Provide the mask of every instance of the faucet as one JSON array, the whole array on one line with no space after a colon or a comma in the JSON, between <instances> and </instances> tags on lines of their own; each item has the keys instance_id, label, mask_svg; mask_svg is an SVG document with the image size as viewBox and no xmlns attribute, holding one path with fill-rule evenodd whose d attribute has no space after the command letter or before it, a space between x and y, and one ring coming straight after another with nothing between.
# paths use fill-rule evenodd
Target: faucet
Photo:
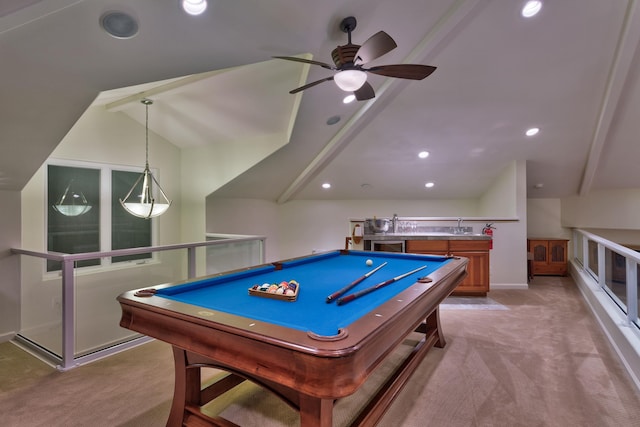
<instances>
[{"instance_id":1,"label":"faucet","mask_svg":"<svg viewBox=\"0 0 640 427\"><path fill-rule=\"evenodd\" d=\"M461 225L462 225L463 220L460 216L457 220L457 226L455 232L457 234L463 234L463 230Z\"/></svg>"},{"instance_id":2,"label":"faucet","mask_svg":"<svg viewBox=\"0 0 640 427\"><path fill-rule=\"evenodd\" d=\"M458 218L457 221L457 228L460 229L461 227L461 223L462 225L463 220L462 218Z\"/></svg>"},{"instance_id":3,"label":"faucet","mask_svg":"<svg viewBox=\"0 0 640 427\"><path fill-rule=\"evenodd\" d=\"M397 231L398 215L394 213L393 216L392 221L392 225L393 233L397 233Z\"/></svg>"}]
</instances>

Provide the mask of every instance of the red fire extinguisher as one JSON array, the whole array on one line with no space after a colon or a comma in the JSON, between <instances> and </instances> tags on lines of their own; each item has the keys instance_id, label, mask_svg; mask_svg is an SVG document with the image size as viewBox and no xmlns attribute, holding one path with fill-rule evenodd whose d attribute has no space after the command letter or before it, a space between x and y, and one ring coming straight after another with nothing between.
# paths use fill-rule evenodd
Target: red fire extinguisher
<instances>
[{"instance_id":1,"label":"red fire extinguisher","mask_svg":"<svg viewBox=\"0 0 640 427\"><path fill-rule=\"evenodd\" d=\"M491 239L489 245L489 249L493 249L493 230L496 228L492 226L492 223L487 223L483 228L481 233L488 236L492 238Z\"/></svg>"}]
</instances>

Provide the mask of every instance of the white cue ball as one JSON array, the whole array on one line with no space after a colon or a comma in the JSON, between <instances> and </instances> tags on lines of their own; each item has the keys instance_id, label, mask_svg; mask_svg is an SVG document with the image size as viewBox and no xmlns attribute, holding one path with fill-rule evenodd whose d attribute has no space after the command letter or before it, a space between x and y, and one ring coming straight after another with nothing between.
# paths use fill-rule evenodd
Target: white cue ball
<instances>
[{"instance_id":1,"label":"white cue ball","mask_svg":"<svg viewBox=\"0 0 640 427\"><path fill-rule=\"evenodd\" d=\"M366 261L366 265L369 266L370 266L374 263L373 262L371 259L367 259Z\"/></svg>"}]
</instances>

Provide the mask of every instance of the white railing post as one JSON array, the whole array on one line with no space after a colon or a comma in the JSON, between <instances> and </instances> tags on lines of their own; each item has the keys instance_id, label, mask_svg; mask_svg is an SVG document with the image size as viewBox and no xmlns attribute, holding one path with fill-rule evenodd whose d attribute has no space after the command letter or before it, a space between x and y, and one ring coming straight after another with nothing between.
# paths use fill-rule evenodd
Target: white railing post
<instances>
[{"instance_id":1,"label":"white railing post","mask_svg":"<svg viewBox=\"0 0 640 427\"><path fill-rule=\"evenodd\" d=\"M638 264L633 260L629 258L626 258L626 283L627 305L627 318L629 325L638 319L638 279L637 274Z\"/></svg>"},{"instance_id":2,"label":"white railing post","mask_svg":"<svg viewBox=\"0 0 640 427\"><path fill-rule=\"evenodd\" d=\"M75 294L74 271L74 260L63 259L62 264L62 335L62 359L61 370L71 369L75 364Z\"/></svg>"},{"instance_id":3,"label":"white railing post","mask_svg":"<svg viewBox=\"0 0 640 427\"><path fill-rule=\"evenodd\" d=\"M188 276L189 279L192 279L196 277L196 247L188 247L187 250Z\"/></svg>"},{"instance_id":4,"label":"white railing post","mask_svg":"<svg viewBox=\"0 0 640 427\"><path fill-rule=\"evenodd\" d=\"M605 249L606 249L604 245L600 243L597 244L598 256L597 262L598 264L598 284L600 288L604 288L606 284L606 268Z\"/></svg>"},{"instance_id":5,"label":"white railing post","mask_svg":"<svg viewBox=\"0 0 640 427\"><path fill-rule=\"evenodd\" d=\"M589 259L588 242L588 238L583 234L582 233L582 238L583 266L583 270L587 271L591 268Z\"/></svg>"}]
</instances>

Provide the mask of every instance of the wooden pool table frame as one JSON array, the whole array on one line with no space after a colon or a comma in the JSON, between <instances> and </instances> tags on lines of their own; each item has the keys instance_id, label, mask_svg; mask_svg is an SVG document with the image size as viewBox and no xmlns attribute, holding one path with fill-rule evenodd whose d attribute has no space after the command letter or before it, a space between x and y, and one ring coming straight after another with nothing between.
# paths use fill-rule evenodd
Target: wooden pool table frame
<instances>
[{"instance_id":1,"label":"wooden pool table frame","mask_svg":"<svg viewBox=\"0 0 640 427\"><path fill-rule=\"evenodd\" d=\"M122 309L121 326L172 344L175 363L175 391L167 426L232 426L237 425L221 417L209 417L199 409L204 405L247 379L274 393L299 412L302 427L332 427L333 406L336 399L353 394L392 351L413 331L421 332L423 336L409 355L389 378L379 392L357 416L351 425L370 426L377 423L433 345L444 348L445 342L439 322L439 305L467 275L467 258L455 258L429 275L430 283L417 282L349 326L347 335L337 340L319 341L302 331L256 321L242 317L174 302L167 308L167 302L159 296L136 297L133 290L117 297ZM221 369L230 373L215 383L201 390L201 370L204 366Z\"/></svg>"}]
</instances>

